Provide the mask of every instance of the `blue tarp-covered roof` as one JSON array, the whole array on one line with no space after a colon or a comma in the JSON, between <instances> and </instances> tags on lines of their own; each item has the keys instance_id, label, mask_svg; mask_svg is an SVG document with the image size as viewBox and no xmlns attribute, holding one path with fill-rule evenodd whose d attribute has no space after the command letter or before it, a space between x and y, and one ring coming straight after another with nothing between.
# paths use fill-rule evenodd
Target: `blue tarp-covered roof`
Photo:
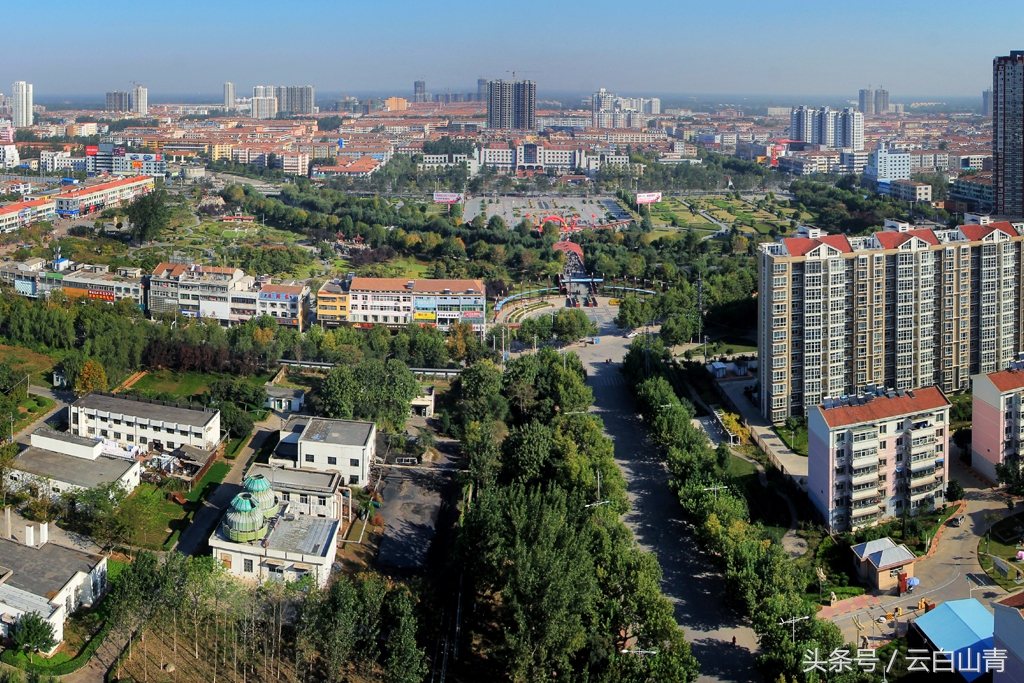
<instances>
[{"instance_id":1,"label":"blue tarp-covered roof","mask_svg":"<svg viewBox=\"0 0 1024 683\"><path fill-rule=\"evenodd\" d=\"M976 599L967 599L943 603L915 621L916 626L923 632L935 647L947 652L954 653L954 663L959 658L973 665L975 660L982 651L993 647L994 616ZM981 674L966 672L958 665L956 670L968 681L972 681Z\"/></svg>"}]
</instances>

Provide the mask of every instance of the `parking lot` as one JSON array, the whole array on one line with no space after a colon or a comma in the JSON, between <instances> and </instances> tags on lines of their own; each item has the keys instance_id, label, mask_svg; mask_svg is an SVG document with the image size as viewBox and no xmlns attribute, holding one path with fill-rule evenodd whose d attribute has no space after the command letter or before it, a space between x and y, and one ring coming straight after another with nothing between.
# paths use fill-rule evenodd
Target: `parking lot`
<instances>
[{"instance_id":1,"label":"parking lot","mask_svg":"<svg viewBox=\"0 0 1024 683\"><path fill-rule=\"evenodd\" d=\"M478 196L467 201L464 212L465 220L470 221L476 216L482 214L488 219L494 215L500 215L511 228L525 218L530 218L536 224L542 222L544 217L553 215L568 219L574 215L578 216L581 221L601 220L614 217L608 214L611 208L621 212L614 199L604 198L588 198L553 196L531 197L494 197Z\"/></svg>"},{"instance_id":2,"label":"parking lot","mask_svg":"<svg viewBox=\"0 0 1024 683\"><path fill-rule=\"evenodd\" d=\"M443 488L449 483L450 473L439 469L394 467L387 470L381 492L383 503L380 511L386 522L386 529L380 545L378 562L384 566L406 569L418 568L425 564L429 547L434 535L441 508Z\"/></svg>"}]
</instances>

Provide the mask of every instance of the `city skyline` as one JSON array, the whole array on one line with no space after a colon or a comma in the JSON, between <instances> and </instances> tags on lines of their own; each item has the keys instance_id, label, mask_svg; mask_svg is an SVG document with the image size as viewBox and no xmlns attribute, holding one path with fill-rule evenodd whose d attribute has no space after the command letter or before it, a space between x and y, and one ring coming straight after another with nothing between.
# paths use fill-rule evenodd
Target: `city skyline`
<instances>
[{"instance_id":1,"label":"city skyline","mask_svg":"<svg viewBox=\"0 0 1024 683\"><path fill-rule=\"evenodd\" d=\"M149 8L120 13L127 34L172 33L183 38L167 43L155 42L129 59L114 45L98 44L92 56L103 69L67 70L65 54L38 54L32 50L33 31L20 31L11 37L11 50L0 72L0 84L23 80L37 84L37 98L103 93L133 80L145 84L153 94L202 93L217 96L226 80L237 83L241 92L260 82L312 82L321 92L378 90L404 94L423 75L434 93L446 88L473 91L477 78L509 78L508 70L537 82L539 96L554 91L592 92L601 87L626 92L648 91L654 94L692 93L807 96L821 93L850 92L883 84L892 94L974 96L991 85L990 57L973 54L939 65L928 51L914 49L914 41L894 41L892 32L877 30L877 16L896 26L905 18L919 32L942 31L946 17L957 11L958 30L984 32L992 52L1006 54L1020 46L1014 29L1024 17L1024 10L999 5L1000 23L992 25L985 21L997 3L985 2L965 16L951 2L911 3L895 8L873 1L852 14L837 7L800 13L806 1L767 6L746 1L727 17L713 7L686 7L658 0L631 24L642 37L629 50L605 49L593 37L610 33L608 19L622 12L619 6L597 1L582 14L573 7L529 2L511 7L482 7L453 2L450 13L409 2L394 0L383 5L333 5L317 2L300 3L307 9L275 17L275 29L283 35L303 35L313 12L317 27L336 26L338 41L289 40L289 49L225 42L216 37L224 27L257 29L264 14L258 1L239 12L233 3L210 5L190 2L172 15L157 14ZM83 5L60 4L18 8L23 26L45 28L54 38L73 41L101 21ZM862 35L863 49L856 59L806 59L805 53L784 49L790 41L839 31ZM531 15L534 5L546 18L520 40L501 42L487 27L509 25ZM452 50L436 50L437 30L456 36ZM728 30L696 30L700 25L712 29L717 23ZM678 40L686 26L686 40Z\"/></svg>"}]
</instances>

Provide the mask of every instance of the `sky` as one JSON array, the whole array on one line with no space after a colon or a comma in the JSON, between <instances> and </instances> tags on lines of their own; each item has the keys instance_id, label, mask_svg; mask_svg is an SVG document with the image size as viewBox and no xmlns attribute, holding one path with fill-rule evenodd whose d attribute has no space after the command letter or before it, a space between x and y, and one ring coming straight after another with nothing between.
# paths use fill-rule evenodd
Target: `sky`
<instances>
[{"instance_id":1,"label":"sky","mask_svg":"<svg viewBox=\"0 0 1024 683\"><path fill-rule=\"evenodd\" d=\"M601 86L622 94L746 94L785 97L843 94L855 99L858 88L886 86L893 101L946 96L977 96L991 84L991 58L1024 47L1024 3L992 0L884 0L841 3L801 0L692 1L524 0L370 0L280 0L78 1L21 2L4 13L18 28L6 32L0 67L0 91L8 94L15 79L33 82L36 100L130 88L133 80L149 88L151 102L162 94L220 95L224 81L236 82L239 97L256 85L315 85L319 93L386 93L410 96L414 79L425 77L428 92L475 92L477 78L525 77L537 81L539 98L547 93L590 92Z\"/></svg>"}]
</instances>

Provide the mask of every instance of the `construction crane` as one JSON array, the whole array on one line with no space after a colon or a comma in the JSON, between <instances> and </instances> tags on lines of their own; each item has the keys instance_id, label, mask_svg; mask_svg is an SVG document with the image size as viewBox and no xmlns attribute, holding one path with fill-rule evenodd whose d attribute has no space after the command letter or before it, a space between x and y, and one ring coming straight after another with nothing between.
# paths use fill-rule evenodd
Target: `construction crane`
<instances>
[{"instance_id":1,"label":"construction crane","mask_svg":"<svg viewBox=\"0 0 1024 683\"><path fill-rule=\"evenodd\" d=\"M517 71L513 69L514 70L506 70L506 73L511 73L512 75L512 80L515 80ZM523 74L532 73L542 73L544 72L536 71L527 71L523 70L525 71L519 71L519 73L525 73Z\"/></svg>"}]
</instances>

